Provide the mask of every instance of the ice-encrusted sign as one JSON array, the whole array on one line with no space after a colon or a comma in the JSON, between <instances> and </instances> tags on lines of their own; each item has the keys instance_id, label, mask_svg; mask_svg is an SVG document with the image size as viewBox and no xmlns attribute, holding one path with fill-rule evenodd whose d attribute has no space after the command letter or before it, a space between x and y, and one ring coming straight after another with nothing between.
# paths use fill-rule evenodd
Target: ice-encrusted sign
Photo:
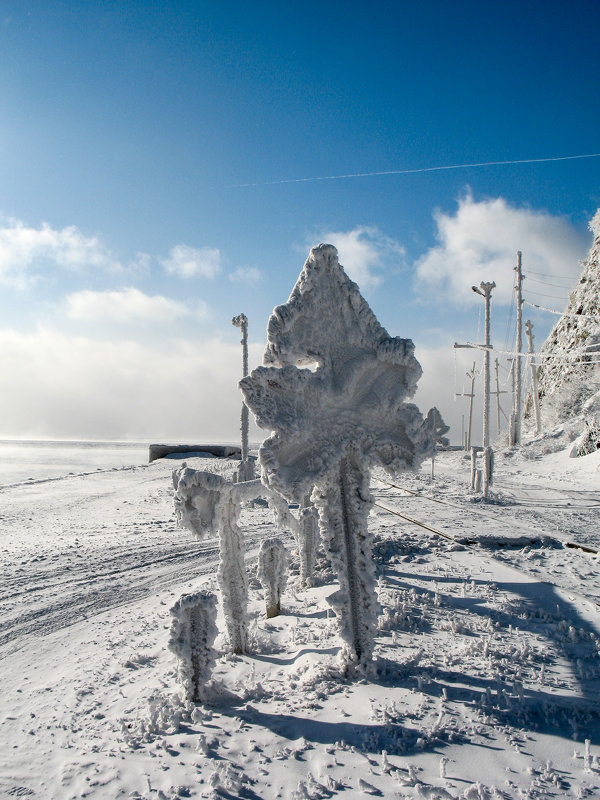
<instances>
[{"instance_id":1,"label":"ice-encrusted sign","mask_svg":"<svg viewBox=\"0 0 600 800\"><path fill-rule=\"evenodd\" d=\"M338 261L337 249L323 243L312 249L287 303L276 308L269 320L264 364L239 383L246 401L260 426L272 432L259 449L264 481L291 501L300 502L314 486L312 497L319 509L321 531L340 582L340 589L332 599L338 615L347 665L366 664L372 657L377 615L375 581L367 519L372 501L369 490L370 467L378 463L391 473L418 467L423 458L432 455L434 444L447 429L434 409L425 420L416 406L405 401L413 395L422 372L411 340L389 336Z\"/></svg>"}]
</instances>

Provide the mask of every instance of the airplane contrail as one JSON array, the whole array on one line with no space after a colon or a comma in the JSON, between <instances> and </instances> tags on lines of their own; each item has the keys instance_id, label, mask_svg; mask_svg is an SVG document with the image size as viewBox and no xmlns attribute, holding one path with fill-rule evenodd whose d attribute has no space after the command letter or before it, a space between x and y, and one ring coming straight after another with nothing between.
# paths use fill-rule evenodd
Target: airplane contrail
<instances>
[{"instance_id":1,"label":"airplane contrail","mask_svg":"<svg viewBox=\"0 0 600 800\"><path fill-rule=\"evenodd\" d=\"M487 167L492 166L514 165L564 161L600 157L600 153L528 159L483 162L427 167L408 169L356 173L322 176L282 179L272 181L236 184L224 187L230 189L280 185L288 184L348 179L392 175L402 175L451 170Z\"/></svg>"}]
</instances>

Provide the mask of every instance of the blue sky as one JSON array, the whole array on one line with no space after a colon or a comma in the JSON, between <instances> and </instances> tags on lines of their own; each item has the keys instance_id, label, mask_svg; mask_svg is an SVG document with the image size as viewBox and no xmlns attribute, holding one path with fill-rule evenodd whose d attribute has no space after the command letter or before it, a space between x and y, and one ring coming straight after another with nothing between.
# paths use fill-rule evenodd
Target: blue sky
<instances>
[{"instance_id":1,"label":"blue sky","mask_svg":"<svg viewBox=\"0 0 600 800\"><path fill-rule=\"evenodd\" d=\"M299 179L499 161L554 158L599 153L600 6L595 2L420 2L236 3L30 2L0 2L0 363L0 436L111 438L237 438L239 333L229 322L241 310L250 317L251 359L259 364L268 314L288 297L310 246L326 238L338 246L341 259L390 333L414 339L424 368L419 404L437 404L456 427L463 409L451 396L462 389L463 354L454 370L452 342L476 336L481 304L469 288L474 281L496 279L494 338L505 345L514 253L523 250L524 269L539 273L540 282L525 284L531 300L560 310L592 239L586 225L600 204L600 157L330 180ZM556 317L531 310L540 343Z\"/></svg>"}]
</instances>

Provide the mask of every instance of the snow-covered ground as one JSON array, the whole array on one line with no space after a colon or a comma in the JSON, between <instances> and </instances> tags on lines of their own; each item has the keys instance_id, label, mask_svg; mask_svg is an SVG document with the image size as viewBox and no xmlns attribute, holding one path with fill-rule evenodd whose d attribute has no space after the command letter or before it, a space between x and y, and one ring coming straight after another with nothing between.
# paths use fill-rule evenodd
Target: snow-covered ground
<instances>
[{"instance_id":1,"label":"snow-covered ground","mask_svg":"<svg viewBox=\"0 0 600 800\"><path fill-rule=\"evenodd\" d=\"M471 463L459 451L439 454L433 483L427 463L419 475L373 476L372 489L377 502L371 514L382 611L372 674L365 679L347 681L338 673L336 625L326 599L337 587L324 562L315 588L299 588L294 561L280 616L267 621L259 581L250 581L252 655L228 656L221 635L211 707L188 708L180 701L175 658L167 649L171 606L183 593L216 587L217 546L214 540L197 541L174 525L171 471L177 460L70 475L47 481L24 480L0 489L1 560L0 619L0 797L65 798L265 798L445 798L600 797L600 565L595 551L600 549L600 452L577 460L531 449L524 454L498 452L493 501L485 504L466 491ZM276 532L270 509L258 504L242 513L250 571L254 576L260 540ZM235 461L188 458L189 465L232 475Z\"/></svg>"}]
</instances>

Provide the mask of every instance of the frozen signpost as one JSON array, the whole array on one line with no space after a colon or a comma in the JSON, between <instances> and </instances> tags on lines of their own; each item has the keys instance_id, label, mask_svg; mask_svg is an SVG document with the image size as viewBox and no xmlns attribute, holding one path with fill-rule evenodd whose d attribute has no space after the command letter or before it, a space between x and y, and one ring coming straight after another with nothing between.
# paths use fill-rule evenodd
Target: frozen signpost
<instances>
[{"instance_id":1,"label":"frozen signpost","mask_svg":"<svg viewBox=\"0 0 600 800\"><path fill-rule=\"evenodd\" d=\"M246 401L260 426L272 432L259 449L264 481L291 501L301 503L310 490L318 510L323 539L339 578L340 588L330 600L336 610L345 647L343 653L347 668L367 666L373 654L377 612L374 569L367 520L372 501L369 490L371 466L380 464L390 473L417 467L425 457L431 457L435 443L447 429L434 408L425 420L415 405L404 402L414 394L421 372L411 340L390 337L338 262L337 249L331 245L322 244L312 249L287 303L275 309L268 324L264 364L239 383Z\"/></svg>"}]
</instances>

